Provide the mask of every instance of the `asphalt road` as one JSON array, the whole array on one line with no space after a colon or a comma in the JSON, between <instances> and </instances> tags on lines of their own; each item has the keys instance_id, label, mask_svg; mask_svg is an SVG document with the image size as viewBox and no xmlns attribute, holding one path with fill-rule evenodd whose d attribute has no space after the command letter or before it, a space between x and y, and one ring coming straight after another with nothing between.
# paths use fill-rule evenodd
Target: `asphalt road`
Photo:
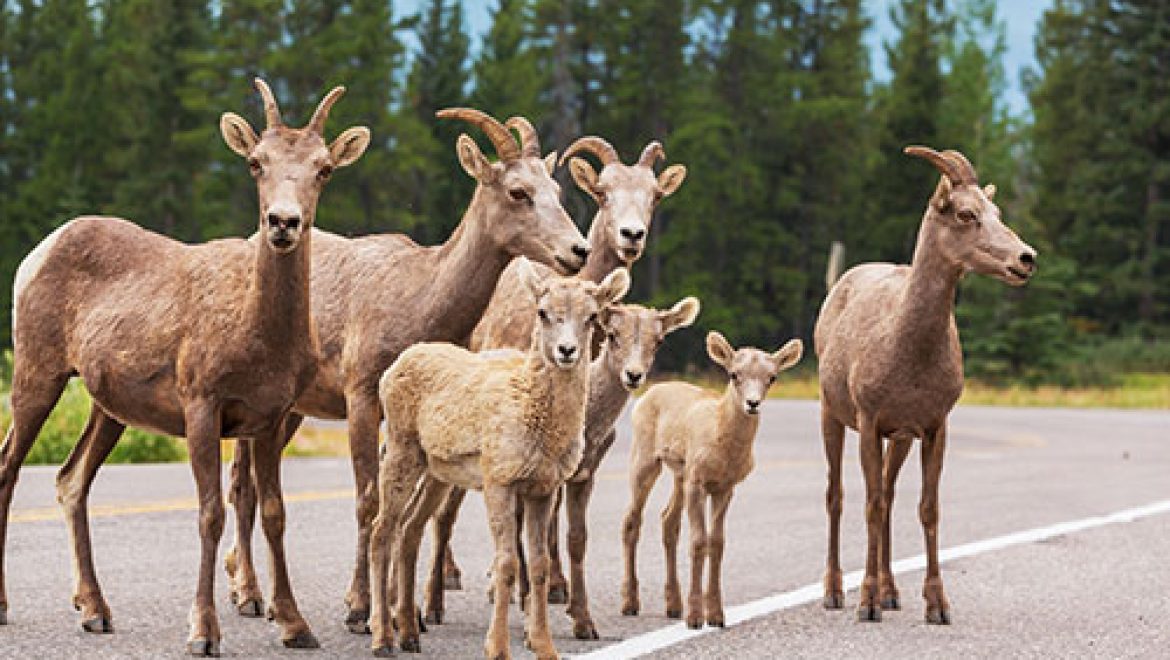
<instances>
[{"instance_id":1,"label":"asphalt road","mask_svg":"<svg viewBox=\"0 0 1170 660\"><path fill-rule=\"evenodd\" d=\"M954 610L954 625L941 627L923 624L919 571L900 576L904 609L873 625L855 622L856 591L847 594L845 611L827 613L816 603L796 606L657 651L661 657L902 657L925 654L934 657L1165 657L1170 641L1166 594L1170 591L1170 515L1162 514L978 554L943 565L943 574ZM55 509L52 468L25 468L17 490L7 558L10 625L0 628L0 657L159 657L180 655L187 632L187 614L194 587L198 544L192 482L187 465L107 466L95 485L92 508L96 563L114 615L115 635L82 633L70 604L72 577L67 532ZM1170 411L1143 412L978 408L955 411L942 485L941 543L944 548L1170 499ZM824 470L816 402L767 402L757 445L757 468L731 502L724 576L725 606L730 607L819 582L825 545ZM348 634L341 623L354 537L349 463L339 459L291 459L285 462L291 576L302 610L323 645L319 651L283 650L275 627L263 620L239 618L228 603L222 573L217 580L225 655L235 657L366 657L369 638ZM593 611L602 639L594 643L573 640L569 619L555 610L551 620L557 646L563 654L584 654L676 623L663 615L661 548L657 513L667 500L668 480L662 477L648 506L639 557L643 615L620 616L620 521L627 503L628 420L623 420L618 442L604 466L593 501L587 566ZM469 496L453 545L464 571L465 592L449 593L447 622L423 636L423 657L479 657L489 615L484 594L491 555L481 499ZM863 566L864 538L862 491L855 444L850 438L846 460L846 502L842 528L842 560L846 572ZM917 517L918 465L916 452L906 464L894 513L894 556L908 558L923 552ZM531 657L522 647L519 614L511 619L516 657ZM685 525L681 571L686 574ZM223 550L231 539L230 515Z\"/></svg>"}]
</instances>

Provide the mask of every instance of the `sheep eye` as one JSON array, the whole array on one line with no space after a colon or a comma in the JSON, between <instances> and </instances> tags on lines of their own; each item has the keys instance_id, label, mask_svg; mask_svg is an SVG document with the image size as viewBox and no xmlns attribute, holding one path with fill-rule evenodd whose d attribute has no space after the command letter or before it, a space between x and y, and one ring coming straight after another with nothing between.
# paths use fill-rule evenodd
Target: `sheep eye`
<instances>
[{"instance_id":1,"label":"sheep eye","mask_svg":"<svg viewBox=\"0 0 1170 660\"><path fill-rule=\"evenodd\" d=\"M249 158L248 163L249 167L253 175L259 175L262 170L262 166L260 162L257 158Z\"/></svg>"},{"instance_id":2,"label":"sheep eye","mask_svg":"<svg viewBox=\"0 0 1170 660\"><path fill-rule=\"evenodd\" d=\"M776 380L776 376L775 375L771 375L769 379L769 385L773 384Z\"/></svg>"},{"instance_id":3,"label":"sheep eye","mask_svg":"<svg viewBox=\"0 0 1170 660\"><path fill-rule=\"evenodd\" d=\"M531 197L527 191L521 188L514 188L509 190L509 195L513 201L531 203L532 201Z\"/></svg>"},{"instance_id":4,"label":"sheep eye","mask_svg":"<svg viewBox=\"0 0 1170 660\"><path fill-rule=\"evenodd\" d=\"M541 320L546 322L549 320L549 316L546 310L542 308L538 310L538 315Z\"/></svg>"},{"instance_id":5,"label":"sheep eye","mask_svg":"<svg viewBox=\"0 0 1170 660\"><path fill-rule=\"evenodd\" d=\"M592 313L587 317L586 321L586 325L591 324L596 321L597 317L597 313Z\"/></svg>"},{"instance_id":6,"label":"sheep eye","mask_svg":"<svg viewBox=\"0 0 1170 660\"><path fill-rule=\"evenodd\" d=\"M318 175L318 179L325 180L329 179L333 172L333 168L329 165L325 165L319 170Z\"/></svg>"},{"instance_id":7,"label":"sheep eye","mask_svg":"<svg viewBox=\"0 0 1170 660\"><path fill-rule=\"evenodd\" d=\"M731 373L730 376L732 381L734 382L738 382L738 374L736 373Z\"/></svg>"}]
</instances>

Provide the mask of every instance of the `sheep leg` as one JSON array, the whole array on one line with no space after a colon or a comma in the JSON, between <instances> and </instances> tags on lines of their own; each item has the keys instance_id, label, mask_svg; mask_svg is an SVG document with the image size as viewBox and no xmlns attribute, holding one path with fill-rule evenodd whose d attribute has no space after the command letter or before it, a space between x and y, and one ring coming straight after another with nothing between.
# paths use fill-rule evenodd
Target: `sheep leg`
<instances>
[{"instance_id":1,"label":"sheep leg","mask_svg":"<svg viewBox=\"0 0 1170 660\"><path fill-rule=\"evenodd\" d=\"M368 620L370 611L369 572L369 548L372 523L378 507L377 485L378 465L378 434L382 415L375 388L360 388L347 394L347 415L351 456L355 480L356 496L355 511L358 527L357 548L353 575L345 601L348 610L345 619L345 624L351 633L360 634L369 632Z\"/></svg>"},{"instance_id":2,"label":"sheep leg","mask_svg":"<svg viewBox=\"0 0 1170 660\"><path fill-rule=\"evenodd\" d=\"M446 498L451 486L430 476L426 476L416 489L412 504L403 522L402 531L395 546L397 555L396 563L403 568L398 574L398 593L403 597L395 604L399 625L399 632L404 650L410 645L410 639L417 645L419 634L418 617L414 600L416 567L420 542L425 532L427 523Z\"/></svg>"},{"instance_id":3,"label":"sheep leg","mask_svg":"<svg viewBox=\"0 0 1170 660\"><path fill-rule=\"evenodd\" d=\"M899 594L892 571L891 528L892 509L895 493L897 477L913 443L913 438L900 436L889 439L884 458L884 494L885 500L881 557L881 566L879 578L880 605L883 610L900 610Z\"/></svg>"},{"instance_id":4,"label":"sheep leg","mask_svg":"<svg viewBox=\"0 0 1170 660\"><path fill-rule=\"evenodd\" d=\"M451 487L445 499L434 518L434 528L433 555L429 578L426 586L425 603L425 621L429 624L441 624L444 611L444 589L461 589L459 567L455 564L450 545L450 540L459 509L466 494L466 490L458 487Z\"/></svg>"},{"instance_id":5,"label":"sheep leg","mask_svg":"<svg viewBox=\"0 0 1170 660\"><path fill-rule=\"evenodd\" d=\"M126 427L112 418L94 402L85 430L58 473L56 481L57 496L64 509L73 544L75 573L77 580L73 601L74 608L81 612L81 625L85 631L93 633L113 633L112 615L98 582L92 556L92 545L88 522L88 498L91 486L98 470L110 453Z\"/></svg>"},{"instance_id":6,"label":"sheep leg","mask_svg":"<svg viewBox=\"0 0 1170 660\"><path fill-rule=\"evenodd\" d=\"M858 619L862 621L881 621L878 593L878 578L882 529L885 513L884 494L882 488L882 438L878 433L874 423L863 418L860 427L860 455L866 490L867 551L865 572L861 587L861 596L858 608Z\"/></svg>"},{"instance_id":7,"label":"sheep leg","mask_svg":"<svg viewBox=\"0 0 1170 660\"><path fill-rule=\"evenodd\" d=\"M13 378L13 389L11 397L12 420L3 445L0 449L0 626L7 623L8 602L6 594L4 574L4 556L11 501L19 470L49 414L57 402L68 380L68 374L46 379L36 374L38 370L25 368L24 362L17 358Z\"/></svg>"},{"instance_id":8,"label":"sheep leg","mask_svg":"<svg viewBox=\"0 0 1170 660\"><path fill-rule=\"evenodd\" d=\"M552 506L548 528L549 532L548 543L551 562L550 569L549 592L548 600L549 604L566 604L568 600L568 585L563 570L559 553L559 517L563 496L563 486L557 490L554 502Z\"/></svg>"},{"instance_id":9,"label":"sheep leg","mask_svg":"<svg viewBox=\"0 0 1170 660\"><path fill-rule=\"evenodd\" d=\"M214 602L214 581L216 556L223 529L224 513L220 475L220 412L218 406L205 399L190 403L185 411L185 429L199 506L199 528L201 540L200 562L196 594L191 613L191 625L187 649L192 656L218 656L221 638Z\"/></svg>"},{"instance_id":10,"label":"sheep leg","mask_svg":"<svg viewBox=\"0 0 1170 660\"><path fill-rule=\"evenodd\" d=\"M485 655L490 660L511 658L508 641L508 618L509 600L518 569L516 516L517 500L515 489L507 485L485 484L484 497L491 532L495 546L495 557L492 574L495 592L493 600L493 615L485 641Z\"/></svg>"},{"instance_id":11,"label":"sheep leg","mask_svg":"<svg viewBox=\"0 0 1170 660\"><path fill-rule=\"evenodd\" d=\"M625 574L622 586L623 605L621 614L629 616L637 615L640 608L636 570L636 549L639 538L643 511L646 501L655 482L661 471L661 462L651 456L644 460L640 460L636 452L630 473L631 501L623 522L623 543L625 566Z\"/></svg>"},{"instance_id":12,"label":"sheep leg","mask_svg":"<svg viewBox=\"0 0 1170 660\"><path fill-rule=\"evenodd\" d=\"M701 628L704 621L702 576L708 548L708 537L705 510L706 498L701 482L692 478L685 481L685 506L689 521L689 529L691 548L691 578L686 610L686 622L688 627L694 629Z\"/></svg>"},{"instance_id":13,"label":"sheep leg","mask_svg":"<svg viewBox=\"0 0 1170 660\"><path fill-rule=\"evenodd\" d=\"M370 568L371 598L370 627L372 634L371 648L376 656L392 656L394 647L393 600L395 595L391 590L391 570L401 571L401 563L394 555L394 541L398 534L403 513L425 468L424 457L416 439L399 438L391 433L386 444L378 481L378 509L371 527L368 564ZM397 601L404 602L399 593ZM401 584L401 575L396 583Z\"/></svg>"},{"instance_id":14,"label":"sheep leg","mask_svg":"<svg viewBox=\"0 0 1170 660\"><path fill-rule=\"evenodd\" d=\"M549 522L553 508L554 496L550 494L542 497L526 496L524 508L527 543L530 556L529 572L531 584L527 610L526 643L539 660L555 660L559 657L551 637L548 620L548 594L550 581Z\"/></svg>"},{"instance_id":15,"label":"sheep leg","mask_svg":"<svg viewBox=\"0 0 1170 660\"><path fill-rule=\"evenodd\" d=\"M681 474L675 474L674 485L670 500L661 515L662 532L666 569L665 593L666 613L667 618L681 618L683 611L683 604L677 568L677 551L684 505L685 486Z\"/></svg>"},{"instance_id":16,"label":"sheep leg","mask_svg":"<svg viewBox=\"0 0 1170 660\"><path fill-rule=\"evenodd\" d=\"M597 640L599 637L589 609L584 568L584 559L588 540L587 517L587 509L594 483L592 475L587 480L579 482L570 482L565 485L565 501L567 525L567 541L571 579L567 612L574 622L574 636L578 639ZM555 538L554 527L550 524L550 539ZM551 518L555 521L557 513L555 506ZM552 580L550 578L550 594Z\"/></svg>"},{"instance_id":17,"label":"sheep leg","mask_svg":"<svg viewBox=\"0 0 1170 660\"><path fill-rule=\"evenodd\" d=\"M708 537L708 584L705 596L705 609L707 626L725 627L721 585L721 567L725 544L725 528L726 514L733 495L733 488L728 488L724 491L712 494L711 499L712 518L711 527Z\"/></svg>"},{"instance_id":18,"label":"sheep leg","mask_svg":"<svg viewBox=\"0 0 1170 660\"><path fill-rule=\"evenodd\" d=\"M272 582L272 593L271 604L268 609L268 618L280 625L282 642L286 648L318 648L319 644L300 612L291 588L283 542L286 523L286 519L281 486L280 461L284 443L284 423L276 425L270 435L255 437L249 445L251 450L254 480L260 500L261 523L269 550L270 578Z\"/></svg>"},{"instance_id":19,"label":"sheep leg","mask_svg":"<svg viewBox=\"0 0 1170 660\"><path fill-rule=\"evenodd\" d=\"M927 567L923 591L923 595L927 603L925 618L928 623L947 624L951 623L951 614L949 602L945 594L938 561L938 524L939 518L938 489L946 443L946 428L944 424L923 438L921 452L922 474L922 489L919 513L924 532L927 558Z\"/></svg>"},{"instance_id":20,"label":"sheep leg","mask_svg":"<svg viewBox=\"0 0 1170 660\"><path fill-rule=\"evenodd\" d=\"M828 466L826 497L826 507L829 523L829 536L824 587L823 606L827 609L840 609L844 607L843 579L840 564L839 538L840 520L842 513L843 493L841 472L845 427L833 417L826 407L822 404L822 432L826 459Z\"/></svg>"},{"instance_id":21,"label":"sheep leg","mask_svg":"<svg viewBox=\"0 0 1170 660\"><path fill-rule=\"evenodd\" d=\"M257 578L251 545L256 513L257 495L254 482L251 451L247 446L255 440L251 438L237 438L231 471L228 501L233 507L237 521L233 546L225 556L225 567L229 583L229 597L241 616L260 617L264 610L264 600ZM289 413L284 420L282 430L282 446L286 446L299 427L303 417L295 413Z\"/></svg>"}]
</instances>

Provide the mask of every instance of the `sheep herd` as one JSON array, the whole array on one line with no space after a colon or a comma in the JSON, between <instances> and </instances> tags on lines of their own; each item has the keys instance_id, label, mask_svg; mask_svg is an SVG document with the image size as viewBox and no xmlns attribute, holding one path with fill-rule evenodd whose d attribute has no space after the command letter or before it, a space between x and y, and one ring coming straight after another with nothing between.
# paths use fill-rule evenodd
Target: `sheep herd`
<instances>
[{"instance_id":1,"label":"sheep herd","mask_svg":"<svg viewBox=\"0 0 1170 660\"><path fill-rule=\"evenodd\" d=\"M371 633L374 655L420 650L420 624L443 622L443 588L459 585L459 569L447 543L466 490L483 491L495 553L486 657L509 658L507 617L514 592L525 612L525 643L540 658L558 658L548 625L548 603L565 603L577 639L599 639L586 592L587 507L598 468L615 439L615 422L670 333L695 323L701 303L691 296L664 310L621 302L630 286L629 267L642 255L656 206L684 183L685 166L654 170L666 152L654 141L628 166L602 137L582 136L561 156L541 153L538 132L523 116L501 121L475 109L440 110L439 119L467 121L489 137L498 158L489 159L469 135L458 136L459 164L478 184L466 212L446 244L427 248L399 234L346 238L313 227L318 197L335 170L355 163L371 143L368 128L352 127L327 144L323 125L344 87L329 92L304 128L287 127L271 89L257 78L267 125L259 134L240 116L225 112L220 128L228 147L245 159L258 188L259 222L254 236L187 246L117 218L86 216L71 220L44 239L21 264L14 280L12 422L0 453L0 624L9 622L2 561L12 495L21 464L70 377L80 376L94 401L87 427L58 475L57 486L73 545L77 584L73 599L86 632L113 633L113 616L96 577L86 507L92 479L128 424L186 438L199 501L200 562L187 652L219 656L222 642L212 589L225 513L219 467L221 437L238 438L228 498L235 508L237 537L225 560L232 603L240 615L270 617L288 648L319 646L292 594L284 548L285 514L280 476L280 453L306 416L346 420L355 477L358 542L345 622L354 633ZM837 536L841 507L840 466L845 426L859 431L867 501L868 555L857 616L868 621L901 604L890 568L889 512L895 478L915 437L922 440L924 479L920 512L927 545L926 620L951 622L937 561L937 488L949 413L962 389L962 364L953 312L955 287L971 270L1020 286L1034 273L1037 254L1000 221L993 186L979 187L973 166L959 152L910 147L906 152L930 161L942 174L924 216L912 265L866 264L844 273L826 299L815 333L821 380L830 528L824 605L843 607ZM621 613L640 612L636 551L645 499L665 465L675 486L662 520L666 556L666 614L695 627L725 625L720 580L726 516L734 488L750 474L761 405L778 374L800 362L804 345L796 338L775 351L732 346L721 333L707 334L707 354L728 376L722 393L675 381L651 385L634 405L629 509L621 526L625 563ZM587 239L563 209L554 170L567 163L575 184L598 203ZM270 555L272 588L267 607L256 576L250 539L257 511ZM421 610L414 594L420 537L433 519L436 540ZM689 522L691 580L685 604L675 563L683 514ZM559 508L566 509L569 579L564 578L558 550Z\"/></svg>"}]
</instances>

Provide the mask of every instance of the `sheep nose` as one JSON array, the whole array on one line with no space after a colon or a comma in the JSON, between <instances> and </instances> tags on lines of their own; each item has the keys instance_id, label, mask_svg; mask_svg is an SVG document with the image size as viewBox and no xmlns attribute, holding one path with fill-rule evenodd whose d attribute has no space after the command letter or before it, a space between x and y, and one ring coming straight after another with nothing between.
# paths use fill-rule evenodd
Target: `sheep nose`
<instances>
[{"instance_id":1,"label":"sheep nose","mask_svg":"<svg viewBox=\"0 0 1170 660\"><path fill-rule=\"evenodd\" d=\"M563 359L568 359L573 357L577 350L576 346L568 345L564 344L560 344L557 348Z\"/></svg>"},{"instance_id":2,"label":"sheep nose","mask_svg":"<svg viewBox=\"0 0 1170 660\"><path fill-rule=\"evenodd\" d=\"M1030 251L1022 253L1019 257L1019 262L1033 271L1036 267L1036 254Z\"/></svg>"},{"instance_id":3,"label":"sheep nose","mask_svg":"<svg viewBox=\"0 0 1170 660\"><path fill-rule=\"evenodd\" d=\"M760 404L760 400L756 399L748 399L746 402L750 411L754 412L757 411Z\"/></svg>"},{"instance_id":4,"label":"sheep nose","mask_svg":"<svg viewBox=\"0 0 1170 660\"><path fill-rule=\"evenodd\" d=\"M639 241L644 237L646 233L644 229L640 229L622 228L620 231L621 236L631 241Z\"/></svg>"},{"instance_id":5,"label":"sheep nose","mask_svg":"<svg viewBox=\"0 0 1170 660\"><path fill-rule=\"evenodd\" d=\"M641 380L643 376L643 373L638 371L626 370L625 373L626 378L629 383L636 386Z\"/></svg>"},{"instance_id":6,"label":"sheep nose","mask_svg":"<svg viewBox=\"0 0 1170 660\"><path fill-rule=\"evenodd\" d=\"M291 230L299 227L301 219L298 215L293 215L283 216L275 212L268 214L267 219L270 226L278 228Z\"/></svg>"},{"instance_id":7,"label":"sheep nose","mask_svg":"<svg viewBox=\"0 0 1170 660\"><path fill-rule=\"evenodd\" d=\"M587 244L582 243L574 245L571 249L572 253L584 261L590 254L590 246Z\"/></svg>"}]
</instances>

